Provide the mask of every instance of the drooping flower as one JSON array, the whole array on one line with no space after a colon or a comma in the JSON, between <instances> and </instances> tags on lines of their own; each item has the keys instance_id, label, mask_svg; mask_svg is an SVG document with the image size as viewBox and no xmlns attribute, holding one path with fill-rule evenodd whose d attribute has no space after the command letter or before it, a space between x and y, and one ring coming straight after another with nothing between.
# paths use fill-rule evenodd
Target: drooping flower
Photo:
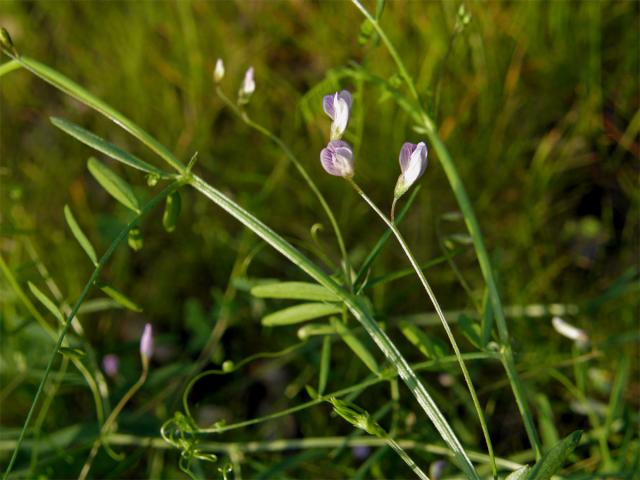
<instances>
[{"instance_id":1,"label":"drooping flower","mask_svg":"<svg viewBox=\"0 0 640 480\"><path fill-rule=\"evenodd\" d=\"M246 104L255 90L256 86L254 79L254 67L249 67L246 72L240 89L238 95L238 102L241 104Z\"/></svg>"},{"instance_id":2,"label":"drooping flower","mask_svg":"<svg viewBox=\"0 0 640 480\"><path fill-rule=\"evenodd\" d=\"M321 163L326 172L335 176L350 178L354 175L354 165L353 152L351 147L347 142L340 140L333 140L328 143L327 147L321 151L320 156Z\"/></svg>"},{"instance_id":3,"label":"drooping flower","mask_svg":"<svg viewBox=\"0 0 640 480\"><path fill-rule=\"evenodd\" d=\"M153 330L151 324L147 323L144 328L143 333L141 337L140 344L140 352L142 357L148 361L152 358L154 346L153 339Z\"/></svg>"},{"instance_id":4,"label":"drooping flower","mask_svg":"<svg viewBox=\"0 0 640 480\"><path fill-rule=\"evenodd\" d=\"M108 354L103 357L102 366L105 373L110 377L116 377L118 373L119 369L119 365L120 361L118 356L114 354Z\"/></svg>"},{"instance_id":5,"label":"drooping flower","mask_svg":"<svg viewBox=\"0 0 640 480\"><path fill-rule=\"evenodd\" d=\"M331 140L336 140L341 138L346 129L350 114L352 103L352 96L350 92L346 90L334 93L334 94L323 96L323 108L326 114L332 119L331 132Z\"/></svg>"},{"instance_id":6,"label":"drooping flower","mask_svg":"<svg viewBox=\"0 0 640 480\"><path fill-rule=\"evenodd\" d=\"M225 69L223 61L221 58L218 58L216 62L213 74L214 81L215 83L219 83L223 78L225 74Z\"/></svg>"},{"instance_id":7,"label":"drooping flower","mask_svg":"<svg viewBox=\"0 0 640 480\"><path fill-rule=\"evenodd\" d=\"M416 144L405 142L400 151L399 160L401 172L395 187L394 198L399 198L422 176L427 166L428 149L425 143L421 142Z\"/></svg>"}]
</instances>

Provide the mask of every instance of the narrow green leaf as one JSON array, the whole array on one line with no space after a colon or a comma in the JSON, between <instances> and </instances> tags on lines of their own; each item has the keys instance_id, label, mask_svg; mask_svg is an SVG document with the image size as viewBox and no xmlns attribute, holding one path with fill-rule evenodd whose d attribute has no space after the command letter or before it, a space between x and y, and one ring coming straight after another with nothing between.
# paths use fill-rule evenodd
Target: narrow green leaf
<instances>
[{"instance_id":1,"label":"narrow green leaf","mask_svg":"<svg viewBox=\"0 0 640 480\"><path fill-rule=\"evenodd\" d=\"M164 227L166 231L170 233L174 231L176 227L178 218L181 210L181 199L180 195L178 191L175 191L166 197L165 206L162 222Z\"/></svg>"},{"instance_id":2,"label":"narrow green leaf","mask_svg":"<svg viewBox=\"0 0 640 480\"><path fill-rule=\"evenodd\" d=\"M62 313L52 300L32 283L28 282L29 288L33 294L47 310L51 313L62 323L64 323L65 319Z\"/></svg>"},{"instance_id":3,"label":"narrow green leaf","mask_svg":"<svg viewBox=\"0 0 640 480\"><path fill-rule=\"evenodd\" d=\"M534 465L527 480L548 480L560 470L568 457L578 444L582 435L583 431L575 431L556 444L553 448L543 455L541 459Z\"/></svg>"},{"instance_id":4,"label":"narrow green leaf","mask_svg":"<svg viewBox=\"0 0 640 480\"><path fill-rule=\"evenodd\" d=\"M95 134L85 129L74 123L60 118L50 117L52 124L66 133L92 148L108 156L129 166L142 171L165 178L171 175L125 151Z\"/></svg>"},{"instance_id":5,"label":"narrow green leaf","mask_svg":"<svg viewBox=\"0 0 640 480\"><path fill-rule=\"evenodd\" d=\"M85 356L85 352L83 350L76 348L64 347L60 347L59 349L59 353L71 359L79 359Z\"/></svg>"},{"instance_id":6,"label":"narrow green leaf","mask_svg":"<svg viewBox=\"0 0 640 480\"><path fill-rule=\"evenodd\" d=\"M339 320L334 317L330 320L332 325L338 334L347 345L374 374L379 375L380 371L377 362L371 353L363 343Z\"/></svg>"},{"instance_id":7,"label":"narrow green leaf","mask_svg":"<svg viewBox=\"0 0 640 480\"><path fill-rule=\"evenodd\" d=\"M543 446L548 449L557 444L559 440L559 436L557 431L552 409L548 397L541 393L535 396L535 402L537 407L539 428L541 435Z\"/></svg>"},{"instance_id":8,"label":"narrow green leaf","mask_svg":"<svg viewBox=\"0 0 640 480\"><path fill-rule=\"evenodd\" d=\"M93 157L90 157L87 163L88 169L96 180L108 193L125 206L137 213L140 212L139 202L135 196L131 187L125 180L120 177L108 167Z\"/></svg>"},{"instance_id":9,"label":"narrow green leaf","mask_svg":"<svg viewBox=\"0 0 640 480\"><path fill-rule=\"evenodd\" d=\"M624 393L627 387L629 371L629 357L625 354L618 363L616 375L611 393L607 410L607 415L605 421L605 430L607 437L611 429L611 426L616 419L620 416L622 408L624 404Z\"/></svg>"},{"instance_id":10,"label":"narrow green leaf","mask_svg":"<svg viewBox=\"0 0 640 480\"><path fill-rule=\"evenodd\" d=\"M265 326L280 326L300 323L305 321L342 312L342 307L338 305L319 303L305 303L277 311L264 317L261 322Z\"/></svg>"},{"instance_id":11,"label":"narrow green leaf","mask_svg":"<svg viewBox=\"0 0 640 480\"><path fill-rule=\"evenodd\" d=\"M123 307L129 310L136 312L141 312L144 310L133 301L123 294L114 288L106 284L99 284L98 287L106 294Z\"/></svg>"},{"instance_id":12,"label":"narrow green leaf","mask_svg":"<svg viewBox=\"0 0 640 480\"><path fill-rule=\"evenodd\" d=\"M81 229L79 225L74 217L72 212L68 205L65 205L64 210L64 214L68 225L74 236L80 245L96 267L98 263L96 253L94 248L86 236Z\"/></svg>"},{"instance_id":13,"label":"narrow green leaf","mask_svg":"<svg viewBox=\"0 0 640 480\"><path fill-rule=\"evenodd\" d=\"M492 332L493 328L493 323L494 315L490 297L489 290L485 288L485 293L483 299L483 314L481 328L481 344L484 349L491 339Z\"/></svg>"},{"instance_id":14,"label":"narrow green leaf","mask_svg":"<svg viewBox=\"0 0 640 480\"><path fill-rule=\"evenodd\" d=\"M331 354L331 340L330 336L325 336L323 340L323 344L322 348L319 374L318 393L321 396L324 392L326 387L327 381L329 375Z\"/></svg>"},{"instance_id":15,"label":"narrow green leaf","mask_svg":"<svg viewBox=\"0 0 640 480\"><path fill-rule=\"evenodd\" d=\"M341 300L338 296L323 286L318 284L305 282L281 282L276 283L261 285L253 287L250 292L254 297L265 298L294 299L318 301L330 301L335 302Z\"/></svg>"},{"instance_id":16,"label":"narrow green leaf","mask_svg":"<svg viewBox=\"0 0 640 480\"><path fill-rule=\"evenodd\" d=\"M419 327L414 324L405 321L401 321L400 328L403 335L417 348L428 358L433 359L440 358L448 354L447 345L438 338L437 337L431 338Z\"/></svg>"},{"instance_id":17,"label":"narrow green leaf","mask_svg":"<svg viewBox=\"0 0 640 480\"><path fill-rule=\"evenodd\" d=\"M530 466L526 465L514 471L508 475L505 479L506 480L527 480L528 475L530 470Z\"/></svg>"},{"instance_id":18,"label":"narrow green leaf","mask_svg":"<svg viewBox=\"0 0 640 480\"><path fill-rule=\"evenodd\" d=\"M463 333L467 338L476 348L481 349L481 326L476 322L465 314L461 314L458 318L458 323Z\"/></svg>"}]
</instances>

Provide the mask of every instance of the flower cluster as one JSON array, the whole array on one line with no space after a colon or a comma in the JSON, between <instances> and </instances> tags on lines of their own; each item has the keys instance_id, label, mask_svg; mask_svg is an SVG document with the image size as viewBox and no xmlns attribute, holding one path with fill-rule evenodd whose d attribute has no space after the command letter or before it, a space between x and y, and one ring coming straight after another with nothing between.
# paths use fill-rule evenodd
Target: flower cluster
<instances>
[{"instance_id":1,"label":"flower cluster","mask_svg":"<svg viewBox=\"0 0 640 480\"><path fill-rule=\"evenodd\" d=\"M352 104L352 95L346 89L323 97L323 109L332 121L331 127L330 140L327 146L321 151L320 156L321 165L329 174L346 178L351 178L354 174L354 157L352 148L342 137L346 129L350 116ZM423 175L427 165L428 148L423 141L417 144L406 142L401 148L399 158L401 173L397 181L394 192L394 200L396 200L409 190L412 185Z\"/></svg>"}]
</instances>

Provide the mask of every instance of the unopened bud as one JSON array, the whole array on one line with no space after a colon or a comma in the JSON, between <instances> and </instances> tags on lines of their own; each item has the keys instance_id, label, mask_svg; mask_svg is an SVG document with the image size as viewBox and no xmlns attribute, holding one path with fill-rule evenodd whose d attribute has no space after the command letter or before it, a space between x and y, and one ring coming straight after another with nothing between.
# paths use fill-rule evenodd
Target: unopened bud
<instances>
[{"instance_id":1,"label":"unopened bud","mask_svg":"<svg viewBox=\"0 0 640 480\"><path fill-rule=\"evenodd\" d=\"M147 361L151 359L153 355L154 344L153 339L153 330L151 324L147 323L144 328L143 334L142 334L140 342L140 351L143 361Z\"/></svg>"},{"instance_id":2,"label":"unopened bud","mask_svg":"<svg viewBox=\"0 0 640 480\"><path fill-rule=\"evenodd\" d=\"M225 73L225 69L223 61L221 58L218 58L216 62L213 74L213 78L215 83L217 84L221 82L221 81L224 77Z\"/></svg>"}]
</instances>

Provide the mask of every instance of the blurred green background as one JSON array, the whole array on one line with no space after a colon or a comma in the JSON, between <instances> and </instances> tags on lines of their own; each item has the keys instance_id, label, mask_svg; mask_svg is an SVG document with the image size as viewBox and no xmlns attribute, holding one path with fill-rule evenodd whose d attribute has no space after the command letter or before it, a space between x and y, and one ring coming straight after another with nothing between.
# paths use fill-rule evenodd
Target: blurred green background
<instances>
[{"instance_id":1,"label":"blurred green background","mask_svg":"<svg viewBox=\"0 0 640 480\"><path fill-rule=\"evenodd\" d=\"M550 418L560 436L595 426L569 390L549 374L552 362L592 354L589 360L564 370L595 404L606 410L619 363L630 360L631 372L616 418L622 421L618 441L610 440L622 472L637 446L621 452L624 437L638 428L638 274L640 119L638 2L467 2L472 21L452 38L459 2L387 2L381 22L406 64L457 165L478 216L507 306L570 304L566 320L585 330L592 340L589 352L580 352L552 329L548 313L517 313L509 318L515 351L540 425ZM0 2L0 24L9 30L19 51L59 70L142 126L185 161L198 151L197 172L313 257L320 249L333 261L340 260L331 229L313 194L276 146L236 118L215 95L211 74L216 58L223 58L227 71L221 87L234 99L246 67L254 66L257 89L246 111L288 143L326 196L342 227L353 264L359 265L385 229L343 180L325 175L317 158L328 137L329 122L321 110L321 96L346 87L354 93L354 111L346 139L355 146L357 179L374 200L387 210L398 173L397 155L402 142L422 140L404 111L377 85L344 73L347 66L396 82L394 63L376 37L363 34L361 14L348 2L64 2ZM91 350L87 363L95 369L108 352L121 356L120 374L107 381L114 404L139 374L137 343L144 322L152 322L157 332L157 352L150 380L121 417L120 431L157 437L160 423L173 415L191 368L217 324L219 339L207 367L297 343L296 328L268 329L259 325L262 315L288 304L252 299L247 288L256 278L302 279L306 277L206 199L187 189L177 230L169 235L162 229L160 208L143 222L144 247L137 253L123 245L102 276L144 308L143 314L112 308L80 316ZM63 206L68 203L99 252L104 250L129 216L88 174L85 160L94 152L50 125L49 116L68 118L157 166L161 163L117 126L20 69L0 78L0 254L24 290L28 280L45 289L44 265L67 303L73 303L93 270L65 224ZM235 422L306 401L303 386L316 376L319 342L284 360L252 364L242 373L207 379L191 395L202 425L223 418ZM2 332L0 414L3 438L12 440L22 424L53 346L4 276L0 282ZM52 479L76 476L96 427L93 397L74 368L69 368L43 422L43 436L70 426L78 427L59 447L44 445L35 471ZM439 221L457 206L436 155L432 151L420 193L402 227L421 262L442 256L441 241L448 235L465 232L463 224ZM506 456L529 448L504 372L494 364L473 363L472 377L479 388L498 455ZM341 478L352 476L362 463L347 451L330 458L325 449L303 457L276 453L247 455L243 464L246 477ZM413 275L373 288L371 295L377 312L410 360L422 357L395 329L395 317L431 312ZM351 430L324 407L315 407L302 416L228 434L215 440L235 441L346 434ZM117 466L102 452L96 461L94 475L106 478L178 477L178 451L160 451L133 444L126 447L129 457ZM485 447L473 414L456 393L463 385L452 367L456 388L437 385L438 373L426 374L466 445L481 451ZM451 312L475 307L452 268L444 262L426 272L443 307ZM329 391L348 386L368 373L344 345L335 347ZM477 300L484 286L472 247L463 247L455 263ZM370 273L374 277L408 267L401 251L390 241ZM595 446L582 449L576 471L594 472L603 465ZM112 164L143 198L151 197L143 174ZM383 479L401 465L391 452L369 474ZM362 401L373 411L389 396L386 388L376 387L377 396ZM30 458L27 450L19 459L18 471L26 475ZM416 407L402 388L404 415ZM318 246L309 231L316 222L322 224ZM264 182L275 170L273 190L262 193ZM466 352L475 348L456 330ZM439 326L428 326L430 335L443 336ZM2 464L12 450L5 446L0 451ZM545 417L544 405L550 404L553 414Z\"/></svg>"}]
</instances>

